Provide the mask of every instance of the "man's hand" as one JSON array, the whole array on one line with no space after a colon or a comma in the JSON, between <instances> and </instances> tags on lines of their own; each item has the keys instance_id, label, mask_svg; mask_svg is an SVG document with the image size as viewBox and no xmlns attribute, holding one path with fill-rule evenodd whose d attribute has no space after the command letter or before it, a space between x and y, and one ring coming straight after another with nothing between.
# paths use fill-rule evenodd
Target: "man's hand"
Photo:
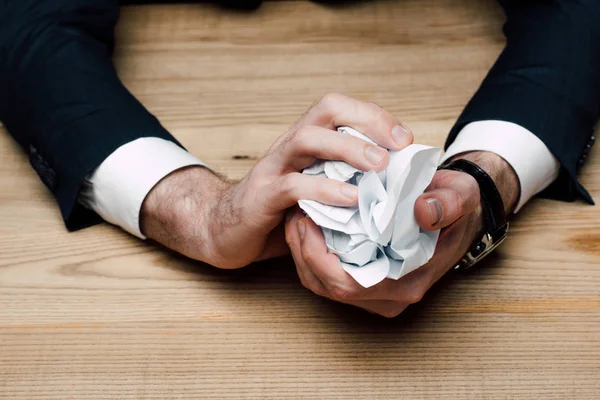
<instances>
[{"instance_id":1,"label":"man's hand","mask_svg":"<svg viewBox=\"0 0 600 400\"><path fill-rule=\"evenodd\" d=\"M430 262L398 280L387 279L370 288L364 288L342 269L338 257L328 252L321 229L297 209L288 219L286 225L286 237L296 264L298 273L303 285L317 294L342 302L354 305L387 317L394 317L401 313L408 305L418 302L432 285L461 259L475 239L482 235L483 226L479 187L475 179L465 173L455 171L441 170L436 173L426 192L417 199L414 209L418 223L423 229L430 230L442 229L434 255ZM477 164L491 176L500 191L507 213L511 213L519 199L519 182L517 176L508 163L494 153L484 152L471 152L454 157L467 159Z\"/></svg>"},{"instance_id":2,"label":"man's hand","mask_svg":"<svg viewBox=\"0 0 600 400\"><path fill-rule=\"evenodd\" d=\"M397 119L373 103L366 103L335 93L325 96L311 107L302 118L277 140L264 158L260 160L240 183L227 182L204 168L192 167L177 171L166 177L149 193L142 207L140 221L142 232L147 236L178 252L221 268L239 268L255 261L288 253L282 222L287 209L297 204L300 199L313 200L336 206L353 206L358 202L356 185L304 175L300 172L318 159L341 160L360 169L382 171L390 161L387 149L400 150L413 142L413 136ZM380 146L374 145L357 138L337 132L337 127L347 125L360 130Z\"/></svg>"}]
</instances>

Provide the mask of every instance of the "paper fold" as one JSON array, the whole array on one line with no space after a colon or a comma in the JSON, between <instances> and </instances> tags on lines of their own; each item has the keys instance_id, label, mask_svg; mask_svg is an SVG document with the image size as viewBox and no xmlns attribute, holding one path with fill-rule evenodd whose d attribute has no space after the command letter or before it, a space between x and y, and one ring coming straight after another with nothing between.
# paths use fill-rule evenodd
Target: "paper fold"
<instances>
[{"instance_id":1,"label":"paper fold","mask_svg":"<svg viewBox=\"0 0 600 400\"><path fill-rule=\"evenodd\" d=\"M442 149L417 144L413 144L400 151L391 151L389 164L385 171L378 173L374 171L361 171L341 161L317 161L310 167L305 169L302 173L347 182L358 186L359 205L354 207L335 207L308 200L299 200L299 205L310 218L322 228L329 251L338 256L345 271L364 287L371 287L386 278L398 279L428 262L434 253L439 231L423 231L417 223L414 214L414 203L418 196L423 193L435 174ZM340 127L338 131L372 142L368 137L349 127Z\"/></svg>"}]
</instances>

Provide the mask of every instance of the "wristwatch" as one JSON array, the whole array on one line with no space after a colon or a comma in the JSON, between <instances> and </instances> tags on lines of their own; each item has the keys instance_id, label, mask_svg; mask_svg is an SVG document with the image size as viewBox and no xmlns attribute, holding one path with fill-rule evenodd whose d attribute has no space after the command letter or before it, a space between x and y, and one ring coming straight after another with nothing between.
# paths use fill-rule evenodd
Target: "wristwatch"
<instances>
[{"instance_id":1,"label":"wristwatch","mask_svg":"<svg viewBox=\"0 0 600 400\"><path fill-rule=\"evenodd\" d=\"M469 174L477 181L480 190L485 232L481 238L475 240L468 251L465 255L454 268L456 270L464 270L470 268L476 264L489 254L505 240L507 236L509 225L501 196L494 182L488 174L476 164L470 161L462 159L458 159L453 161L447 162L441 165L437 170L451 170L463 172Z\"/></svg>"}]
</instances>

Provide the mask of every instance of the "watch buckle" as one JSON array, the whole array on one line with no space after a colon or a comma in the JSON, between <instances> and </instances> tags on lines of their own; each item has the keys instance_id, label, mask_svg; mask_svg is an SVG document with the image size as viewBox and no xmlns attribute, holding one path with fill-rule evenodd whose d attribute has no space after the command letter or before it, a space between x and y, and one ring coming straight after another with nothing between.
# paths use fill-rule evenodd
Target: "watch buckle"
<instances>
[{"instance_id":1,"label":"watch buckle","mask_svg":"<svg viewBox=\"0 0 600 400\"><path fill-rule=\"evenodd\" d=\"M471 248L454 268L454 270L466 270L472 267L488 255L506 239L509 226L508 222L497 229L495 232L491 233L486 232L478 243L471 247Z\"/></svg>"}]
</instances>

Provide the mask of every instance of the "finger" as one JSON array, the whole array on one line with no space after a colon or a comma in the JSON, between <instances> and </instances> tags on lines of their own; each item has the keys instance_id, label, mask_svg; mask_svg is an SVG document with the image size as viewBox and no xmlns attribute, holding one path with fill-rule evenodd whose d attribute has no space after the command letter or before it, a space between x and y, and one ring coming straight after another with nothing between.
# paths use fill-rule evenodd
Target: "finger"
<instances>
[{"instance_id":1,"label":"finger","mask_svg":"<svg viewBox=\"0 0 600 400\"><path fill-rule=\"evenodd\" d=\"M358 190L357 186L343 182L331 179L306 175L296 172L282 176L275 181L265 189L263 205L269 209L274 213L278 213L282 210L296 205L299 200L312 200L329 205L349 207L358 204Z\"/></svg>"},{"instance_id":2,"label":"finger","mask_svg":"<svg viewBox=\"0 0 600 400\"><path fill-rule=\"evenodd\" d=\"M299 220L306 225L306 233L301 242L301 249L304 261L315 275L324 285L330 294L330 298L342 302L366 300L390 300L408 303L414 303L420 300L430 285L433 272L428 268L422 267L408 274L399 280L385 279L378 284L368 288L363 287L358 283L342 268L338 257L328 252L321 229L309 218L303 218Z\"/></svg>"},{"instance_id":3,"label":"finger","mask_svg":"<svg viewBox=\"0 0 600 400\"><path fill-rule=\"evenodd\" d=\"M377 292L378 297L407 304L414 304L420 301L430 287L433 279L436 273L436 264L428 263L414 270L397 280L390 279L386 279L373 287L373 290ZM370 295L364 299L374 299Z\"/></svg>"},{"instance_id":4,"label":"finger","mask_svg":"<svg viewBox=\"0 0 600 400\"><path fill-rule=\"evenodd\" d=\"M436 270L437 264L432 264L428 263L397 280L391 279L385 279L379 283L369 288L363 288L352 293L352 300L368 301L387 300L408 304L413 304L419 302L423 297L431 285L432 281L436 275Z\"/></svg>"},{"instance_id":5,"label":"finger","mask_svg":"<svg viewBox=\"0 0 600 400\"><path fill-rule=\"evenodd\" d=\"M298 221L305 225L305 235L300 241L301 252L303 261L328 291L328 297L337 301L347 303L358 301L369 301L388 300L408 304L418 303L429 288L436 273L436 264L428 264L415 270L398 280L385 279L380 283L369 288L364 288L359 284L347 273L341 267L338 257L328 252L321 230L310 218L302 218Z\"/></svg>"},{"instance_id":6,"label":"finger","mask_svg":"<svg viewBox=\"0 0 600 400\"><path fill-rule=\"evenodd\" d=\"M359 301L376 301L387 300L405 304L411 304L419 302L431 285L433 277L436 273L436 264L428 264L415 270L398 280L385 279L380 283L369 288L364 288L359 284L347 273L341 267L338 257L328 252L321 230L310 218L302 218L298 221L305 225L305 236L299 240L303 262L323 285L328 293L327 297L340 302L347 303Z\"/></svg>"},{"instance_id":7,"label":"finger","mask_svg":"<svg viewBox=\"0 0 600 400\"><path fill-rule=\"evenodd\" d=\"M480 193L478 185L474 178L468 174L456 171L445 171L443 170L436 173L427 191L416 199L414 207L415 217L419 225L426 230L435 230L448 226L462 217L476 210L480 203Z\"/></svg>"},{"instance_id":8,"label":"finger","mask_svg":"<svg viewBox=\"0 0 600 400\"><path fill-rule=\"evenodd\" d=\"M347 302L361 299L362 292L368 290L361 286L347 273L342 269L339 258L330 252L329 254L321 229L309 218L302 218L298 221L304 225L305 233L300 242L303 261L314 275L322 282L328 293L327 297L340 302Z\"/></svg>"},{"instance_id":9,"label":"finger","mask_svg":"<svg viewBox=\"0 0 600 400\"><path fill-rule=\"evenodd\" d=\"M296 270L299 277L301 283L303 287L318 295L322 297L328 297L328 293L326 289L322 283L310 270L299 255L293 255L294 261L296 266Z\"/></svg>"},{"instance_id":10,"label":"finger","mask_svg":"<svg viewBox=\"0 0 600 400\"><path fill-rule=\"evenodd\" d=\"M414 138L412 132L395 117L375 104L363 102L338 93L329 93L319 100L304 116L300 124L316 125L333 130L340 126L349 126L365 134L381 146L394 150L399 150L411 144Z\"/></svg>"},{"instance_id":11,"label":"finger","mask_svg":"<svg viewBox=\"0 0 600 400\"><path fill-rule=\"evenodd\" d=\"M363 171L368 171L372 170L381 171L386 167L389 161L389 152L385 149L361 139L336 131L312 125L305 125L291 133L288 140L270 154L270 158L274 160L283 171L289 170L298 171L311 165L315 159L334 160L343 161Z\"/></svg>"},{"instance_id":12,"label":"finger","mask_svg":"<svg viewBox=\"0 0 600 400\"><path fill-rule=\"evenodd\" d=\"M401 314L410 304L387 300L364 300L362 301L349 302L348 304L355 306L375 314L377 314L387 318L394 318Z\"/></svg>"},{"instance_id":13,"label":"finger","mask_svg":"<svg viewBox=\"0 0 600 400\"><path fill-rule=\"evenodd\" d=\"M285 229L285 234L286 240L295 263L297 272L301 282L304 287L321 296L325 296L327 292L323 285L310 270L304 261L301 255L300 242L298 226L298 220L303 217L302 211L298 208L295 210L290 212L290 217L286 218Z\"/></svg>"}]
</instances>

